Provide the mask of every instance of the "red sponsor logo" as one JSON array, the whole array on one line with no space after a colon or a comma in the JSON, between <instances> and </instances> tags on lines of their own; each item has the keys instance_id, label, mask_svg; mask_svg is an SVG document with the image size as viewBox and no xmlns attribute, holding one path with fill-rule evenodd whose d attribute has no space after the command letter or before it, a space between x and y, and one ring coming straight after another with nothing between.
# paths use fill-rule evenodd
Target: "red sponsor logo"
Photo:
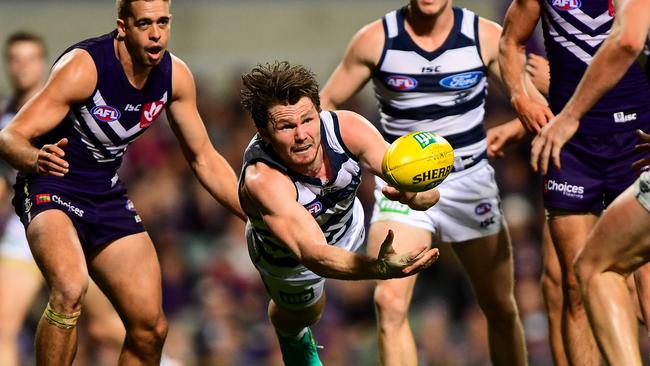
<instances>
[{"instance_id":1,"label":"red sponsor logo","mask_svg":"<svg viewBox=\"0 0 650 366\"><path fill-rule=\"evenodd\" d=\"M36 197L36 204L39 205L43 203L46 203L51 202L51 194L47 194L37 194Z\"/></svg>"},{"instance_id":2,"label":"red sponsor logo","mask_svg":"<svg viewBox=\"0 0 650 366\"><path fill-rule=\"evenodd\" d=\"M140 127L145 128L151 125L153 122L160 114L164 110L165 101L161 100L160 101L156 101L149 103L144 104L141 112L140 121Z\"/></svg>"}]
</instances>

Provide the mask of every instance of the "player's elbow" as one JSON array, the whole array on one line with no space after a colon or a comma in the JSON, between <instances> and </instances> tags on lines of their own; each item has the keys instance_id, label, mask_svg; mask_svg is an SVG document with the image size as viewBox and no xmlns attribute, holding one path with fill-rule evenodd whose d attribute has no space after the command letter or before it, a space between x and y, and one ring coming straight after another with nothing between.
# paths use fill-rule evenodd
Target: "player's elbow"
<instances>
[{"instance_id":1,"label":"player's elbow","mask_svg":"<svg viewBox=\"0 0 650 366\"><path fill-rule=\"evenodd\" d=\"M644 47L645 41L645 37L639 37L635 31L626 30L620 32L618 36L615 39L615 43L618 50L624 54L628 55L631 57L635 57L642 52Z\"/></svg>"}]
</instances>

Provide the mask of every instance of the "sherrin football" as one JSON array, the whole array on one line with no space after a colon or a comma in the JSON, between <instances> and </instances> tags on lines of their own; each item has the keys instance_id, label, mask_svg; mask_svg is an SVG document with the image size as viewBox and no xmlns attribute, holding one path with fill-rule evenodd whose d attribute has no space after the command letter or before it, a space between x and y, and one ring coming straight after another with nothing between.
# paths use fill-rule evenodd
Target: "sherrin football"
<instances>
[{"instance_id":1,"label":"sherrin football","mask_svg":"<svg viewBox=\"0 0 650 366\"><path fill-rule=\"evenodd\" d=\"M417 192L428 190L440 184L450 173L454 164L454 152L452 146L442 136L429 132L412 132L397 139L390 145L383 158L382 169L386 182L390 185L402 191Z\"/></svg>"}]
</instances>

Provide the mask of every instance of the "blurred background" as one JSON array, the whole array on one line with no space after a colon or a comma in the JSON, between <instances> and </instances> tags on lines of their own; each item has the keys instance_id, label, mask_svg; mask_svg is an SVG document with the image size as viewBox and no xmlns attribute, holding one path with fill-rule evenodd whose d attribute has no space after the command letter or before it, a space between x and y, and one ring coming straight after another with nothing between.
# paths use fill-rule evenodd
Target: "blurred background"
<instances>
[{"instance_id":1,"label":"blurred background","mask_svg":"<svg viewBox=\"0 0 650 366\"><path fill-rule=\"evenodd\" d=\"M157 248L163 275L164 307L171 326L164 352L183 365L281 365L281 360L275 336L266 315L267 296L246 251L242 223L219 206L193 177L168 126L161 116L158 123L130 147L120 174ZM255 64L278 59L306 65L314 71L322 85L338 63L352 35L364 25L408 2L392 0L288 0L256 1L250 0L188 1L174 0L171 50L190 66L197 82L199 110L216 147L239 172L243 150L254 133L252 122L239 105L240 75ZM421 365L489 365L485 322L473 299L472 292L450 249L442 246L440 260L419 277L410 314L418 342ZM542 226L541 181L528 167L528 141L508 150L506 158L493 162L502 194L504 209L513 240L517 281L516 294L525 329L531 365L551 365L547 335L547 323L539 282L542 261L540 247ZM111 31L116 21L113 0L53 1L1 0L0 5L0 34L2 38L19 29L40 33L48 43L50 63L71 43ZM327 280L328 303L323 318L313 331L319 344L325 345L321 355L325 365L378 365L371 281L349 282ZM490 83L486 124L493 127L514 117L507 99L496 83ZM78 365L114 364L114 356L89 340L81 320ZM33 333L46 301L44 294L34 306L20 337L21 354L26 363L32 363ZM509 2L502 0L454 1L500 24ZM369 86L346 107L377 123L377 109ZM369 214L372 206L372 179L366 176L360 195ZM7 97L11 90L3 73L0 77L0 97ZM531 52L544 53L538 37L530 45Z\"/></svg>"}]
</instances>

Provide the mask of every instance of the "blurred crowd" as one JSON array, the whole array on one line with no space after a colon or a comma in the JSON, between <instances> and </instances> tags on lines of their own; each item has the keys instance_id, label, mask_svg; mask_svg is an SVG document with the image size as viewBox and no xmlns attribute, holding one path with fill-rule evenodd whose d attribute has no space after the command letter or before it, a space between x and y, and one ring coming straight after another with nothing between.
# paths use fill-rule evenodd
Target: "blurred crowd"
<instances>
[{"instance_id":1,"label":"blurred crowd","mask_svg":"<svg viewBox=\"0 0 650 366\"><path fill-rule=\"evenodd\" d=\"M268 299L261 282L247 254L243 223L217 204L192 175L166 121L161 116L156 125L129 148L120 176L129 189L130 196L156 246L162 269L163 304L170 323L165 353L183 365L282 365L275 335L266 315ZM470 288L451 250L442 246L440 260L422 274L417 284L410 317L418 343L421 365L470 366L489 365L487 338L483 316L474 302ZM503 208L511 232L515 258L516 296L525 329L530 365L552 365L547 338L547 322L539 281L542 259L540 250L543 214L541 206L541 179L532 173L528 164L529 143L524 142L509 149L505 158L493 161L501 191ZM327 280L328 301L326 314L314 328L318 343L324 346L321 357L325 365L379 365L373 304L373 283L369 281L350 282ZM243 150L255 132L252 122L239 104L239 74L233 73L229 88L220 95L211 94L197 74L199 109L213 143L238 172L241 166ZM79 351L75 365L109 365L115 363L115 354L91 342L81 319ZM507 100L499 90L490 88L486 121L488 128L512 118ZM23 360L31 361L33 349L33 332L47 300L44 295L35 305L20 337ZM345 107L361 113L374 122L378 120L376 107L371 98L362 95ZM367 176L359 194L369 215L372 205L372 179ZM1 215L13 214L6 196Z\"/></svg>"}]
</instances>

